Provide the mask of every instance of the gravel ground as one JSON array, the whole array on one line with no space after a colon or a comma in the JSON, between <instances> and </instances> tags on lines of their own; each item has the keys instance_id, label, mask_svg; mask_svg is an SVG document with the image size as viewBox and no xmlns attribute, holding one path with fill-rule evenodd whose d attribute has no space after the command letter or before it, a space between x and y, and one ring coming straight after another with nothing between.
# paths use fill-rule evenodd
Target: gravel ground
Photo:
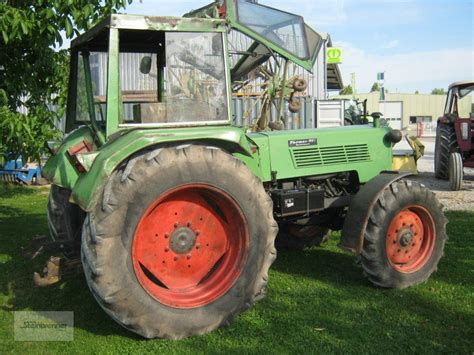
<instances>
[{"instance_id":1,"label":"gravel ground","mask_svg":"<svg viewBox=\"0 0 474 355\"><path fill-rule=\"evenodd\" d=\"M464 168L464 181L462 189L459 191L451 191L449 187L449 182L444 180L439 180L434 177L434 138L422 138L421 140L425 147L425 154L418 162L419 175L412 179L422 183L430 189L435 192L438 198L447 210L474 210L474 169ZM408 144L400 142L395 148L395 150L402 149L402 150L409 149Z\"/></svg>"}]
</instances>

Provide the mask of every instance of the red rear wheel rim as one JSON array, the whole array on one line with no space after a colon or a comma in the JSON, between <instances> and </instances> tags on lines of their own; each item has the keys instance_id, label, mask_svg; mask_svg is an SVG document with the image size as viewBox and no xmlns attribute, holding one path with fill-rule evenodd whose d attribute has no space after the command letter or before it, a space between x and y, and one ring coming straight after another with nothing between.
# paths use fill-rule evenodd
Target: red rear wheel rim
<instances>
[{"instance_id":1,"label":"red rear wheel rim","mask_svg":"<svg viewBox=\"0 0 474 355\"><path fill-rule=\"evenodd\" d=\"M230 289L241 274L249 253L249 235L247 221L240 207L232 197L222 190L206 184L190 184L175 188L160 196L146 209L137 226L132 245L132 260L135 273L142 287L153 297L161 303L176 308L193 308L203 306L216 300Z\"/></svg>"},{"instance_id":2,"label":"red rear wheel rim","mask_svg":"<svg viewBox=\"0 0 474 355\"><path fill-rule=\"evenodd\" d=\"M417 271L423 267L431 257L433 252L436 238L434 221L431 215L426 208L418 205L412 205L401 211L392 219L386 237L386 251L388 259L392 267L399 272L408 273L412 273Z\"/></svg>"}]
</instances>

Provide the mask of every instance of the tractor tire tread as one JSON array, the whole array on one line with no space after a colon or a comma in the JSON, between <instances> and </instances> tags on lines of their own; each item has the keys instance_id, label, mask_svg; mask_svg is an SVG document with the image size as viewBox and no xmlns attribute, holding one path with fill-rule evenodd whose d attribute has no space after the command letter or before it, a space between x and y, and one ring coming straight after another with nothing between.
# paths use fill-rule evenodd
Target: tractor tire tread
<instances>
[{"instance_id":1,"label":"tractor tire tread","mask_svg":"<svg viewBox=\"0 0 474 355\"><path fill-rule=\"evenodd\" d=\"M443 179L445 180L449 179L449 159L451 152L457 151L458 149L456 134L453 126L449 124L438 124L435 147L435 177L439 179Z\"/></svg>"},{"instance_id":2,"label":"tractor tire tread","mask_svg":"<svg viewBox=\"0 0 474 355\"><path fill-rule=\"evenodd\" d=\"M443 254L444 244L447 239L446 228L447 221L442 212L442 206L431 192L416 181L400 180L393 183L381 192L372 212L363 235L363 247L359 256L364 275L372 283L377 286L387 288L397 288L401 289L425 282L436 269L437 265ZM411 201L421 204L435 214L434 218L436 227L436 241L432 257L422 268L411 275L398 273L389 265L385 250L385 234L388 226L395 214L394 210L402 208ZM380 199L385 200L386 208L381 208Z\"/></svg>"},{"instance_id":3,"label":"tractor tire tread","mask_svg":"<svg viewBox=\"0 0 474 355\"><path fill-rule=\"evenodd\" d=\"M87 282L92 293L100 305L113 319L126 328L146 338L162 338L179 339L194 335L203 334L230 323L234 317L251 307L254 303L265 296L268 282L268 271L276 256L274 241L278 231L278 226L273 217L273 202L263 188L261 181L239 160L221 149L194 144L176 146L159 147L140 152L120 166L111 176L102 193L102 201L89 214L84 224L82 243L82 258ZM124 238L120 226L116 221L124 220L127 214L127 205L118 201L128 201L136 189L146 181L153 179L159 169L165 171L180 162L185 166L198 160L209 168L217 162L228 169L233 169L233 174L239 176L240 181L246 181L248 190L253 192L254 199L250 203L262 210L263 219L260 223L266 234L260 236L265 242L265 251L259 253L257 275L253 279L250 293L231 289L223 298L232 292L239 295L233 310L217 322L199 327L199 324L189 325L164 323L157 325L156 318L152 319L145 306L137 307L135 303L129 301L133 298L132 291L125 280L134 276L112 275L108 275L112 266L108 265L109 260L115 257L114 251L121 248L125 250L124 242L118 243L116 241ZM181 310L174 310L153 300L163 311L153 311L155 315L159 312L164 312L164 317L173 318L173 312L180 314ZM96 234L103 230L103 243L95 243ZM195 323L203 322L201 317L193 313ZM134 273L133 268L128 267L128 273ZM205 307L214 306L212 302ZM152 298L142 289L148 298ZM187 174L184 168L182 174Z\"/></svg>"}]
</instances>

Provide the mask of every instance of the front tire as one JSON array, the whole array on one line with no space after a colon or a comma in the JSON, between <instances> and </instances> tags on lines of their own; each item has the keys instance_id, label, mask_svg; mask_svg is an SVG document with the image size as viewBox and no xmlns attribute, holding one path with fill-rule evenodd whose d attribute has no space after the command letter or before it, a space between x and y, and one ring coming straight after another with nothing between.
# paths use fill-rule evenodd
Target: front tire
<instances>
[{"instance_id":1,"label":"front tire","mask_svg":"<svg viewBox=\"0 0 474 355\"><path fill-rule=\"evenodd\" d=\"M381 193L372 210L364 235L363 247L360 255L361 259L361 264L365 274L372 283L378 286L390 288L404 288L424 282L436 269L439 261L442 256L446 238L446 219L443 214L442 207L432 192L418 183L406 180L394 182Z\"/></svg>"},{"instance_id":2,"label":"front tire","mask_svg":"<svg viewBox=\"0 0 474 355\"><path fill-rule=\"evenodd\" d=\"M241 161L216 148L190 145L173 148L161 148L135 156L113 174L104 190L102 202L88 215L84 226L82 246L82 259L88 285L101 307L122 326L146 338L166 338L177 339L209 332L223 325L229 324L234 316L246 310L265 295L269 268L276 257L274 241L278 228L273 218L272 202L261 183Z\"/></svg>"},{"instance_id":3,"label":"front tire","mask_svg":"<svg viewBox=\"0 0 474 355\"><path fill-rule=\"evenodd\" d=\"M436 134L435 149L434 156L435 178L447 180L449 177L449 160L450 154L458 149L456 135L453 125L438 123Z\"/></svg>"},{"instance_id":4,"label":"front tire","mask_svg":"<svg viewBox=\"0 0 474 355\"><path fill-rule=\"evenodd\" d=\"M449 163L449 177L450 187L452 191L458 191L462 188L463 176L463 163L462 158L460 153L455 152L450 154Z\"/></svg>"}]
</instances>

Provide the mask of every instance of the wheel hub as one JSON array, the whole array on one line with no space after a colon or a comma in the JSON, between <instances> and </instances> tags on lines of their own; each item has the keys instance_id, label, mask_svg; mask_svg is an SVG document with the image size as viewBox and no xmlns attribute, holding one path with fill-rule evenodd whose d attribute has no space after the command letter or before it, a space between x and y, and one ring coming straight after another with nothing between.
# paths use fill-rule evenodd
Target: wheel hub
<instances>
[{"instance_id":1,"label":"wheel hub","mask_svg":"<svg viewBox=\"0 0 474 355\"><path fill-rule=\"evenodd\" d=\"M406 208L395 215L390 224L386 236L386 251L388 259L394 269L400 272L409 273L419 270L429 259L433 250L435 239L435 231L434 222L430 214L426 208L417 205L413 205Z\"/></svg>"},{"instance_id":2,"label":"wheel hub","mask_svg":"<svg viewBox=\"0 0 474 355\"><path fill-rule=\"evenodd\" d=\"M410 229L402 229L398 234L398 245L399 243L400 247L405 248L409 246L412 244L414 236L413 231Z\"/></svg>"},{"instance_id":3,"label":"wheel hub","mask_svg":"<svg viewBox=\"0 0 474 355\"><path fill-rule=\"evenodd\" d=\"M233 285L240 275L247 259L249 250L249 232L245 217L240 207L232 197L220 189L204 184L189 184L178 186L157 197L143 213L135 232L132 248L132 259L135 273L142 287L160 303L177 308L192 308L209 304L227 292Z\"/></svg>"},{"instance_id":4,"label":"wheel hub","mask_svg":"<svg viewBox=\"0 0 474 355\"><path fill-rule=\"evenodd\" d=\"M170 249L178 254L183 254L187 253L192 250L195 245L196 241L196 234L191 228L185 227L177 227L170 237Z\"/></svg>"}]
</instances>

